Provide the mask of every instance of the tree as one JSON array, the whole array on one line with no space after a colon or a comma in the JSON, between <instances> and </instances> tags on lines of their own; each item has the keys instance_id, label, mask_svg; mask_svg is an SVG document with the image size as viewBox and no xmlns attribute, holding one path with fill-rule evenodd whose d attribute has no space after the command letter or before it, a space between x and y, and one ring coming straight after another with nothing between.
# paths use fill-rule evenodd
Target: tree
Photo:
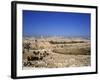
<instances>
[{"instance_id":1,"label":"tree","mask_svg":"<svg viewBox=\"0 0 100 80\"><path fill-rule=\"evenodd\" d=\"M27 49L28 53L30 48L31 43L30 42L28 43L24 43L24 48Z\"/></svg>"}]
</instances>

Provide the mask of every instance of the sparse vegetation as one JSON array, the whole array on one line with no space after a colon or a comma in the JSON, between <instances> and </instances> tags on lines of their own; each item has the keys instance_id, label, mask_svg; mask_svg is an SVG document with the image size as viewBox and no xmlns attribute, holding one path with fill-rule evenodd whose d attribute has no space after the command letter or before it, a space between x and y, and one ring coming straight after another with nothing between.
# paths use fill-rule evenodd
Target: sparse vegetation
<instances>
[{"instance_id":1,"label":"sparse vegetation","mask_svg":"<svg viewBox=\"0 0 100 80\"><path fill-rule=\"evenodd\" d=\"M54 49L53 52L58 53L65 54L66 55L70 54L71 55L90 55L90 48L80 48L74 47L76 48L72 48L70 49L66 48Z\"/></svg>"},{"instance_id":2,"label":"sparse vegetation","mask_svg":"<svg viewBox=\"0 0 100 80\"><path fill-rule=\"evenodd\" d=\"M23 46L25 50L26 48L29 53L29 49L32 47L30 47L31 43L27 42L29 43L24 43Z\"/></svg>"},{"instance_id":3,"label":"sparse vegetation","mask_svg":"<svg viewBox=\"0 0 100 80\"><path fill-rule=\"evenodd\" d=\"M57 42L59 41L49 41L49 43L54 44L69 44L80 43L84 43L84 41L68 41L70 42L62 41Z\"/></svg>"},{"instance_id":4,"label":"sparse vegetation","mask_svg":"<svg viewBox=\"0 0 100 80\"><path fill-rule=\"evenodd\" d=\"M91 52L90 41L84 40L78 40L74 39L69 40L65 39L61 40L60 38L58 39L57 40L52 38L51 40L47 39L44 38L43 41L40 37L39 39L34 39L32 40L28 39L23 41L23 67L32 68L30 67L39 68L44 68L42 67L48 68L52 68L67 67L76 66L74 67L78 66L77 67L83 66L87 66L91 65L90 58Z\"/></svg>"}]
</instances>

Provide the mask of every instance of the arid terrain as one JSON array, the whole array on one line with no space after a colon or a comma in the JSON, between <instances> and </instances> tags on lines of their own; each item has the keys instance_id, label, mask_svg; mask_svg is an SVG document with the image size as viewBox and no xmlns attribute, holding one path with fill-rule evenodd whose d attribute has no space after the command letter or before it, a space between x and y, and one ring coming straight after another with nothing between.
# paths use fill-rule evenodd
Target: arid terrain
<instances>
[{"instance_id":1,"label":"arid terrain","mask_svg":"<svg viewBox=\"0 0 100 80\"><path fill-rule=\"evenodd\" d=\"M73 67L77 67L90 66L91 64L91 47L90 40L88 39L77 37L67 38L69 37L41 37L43 36L36 38L35 37L31 37L23 38L23 57L22 61L23 65L23 69L28 68L32 69L35 68L56 68Z\"/></svg>"}]
</instances>

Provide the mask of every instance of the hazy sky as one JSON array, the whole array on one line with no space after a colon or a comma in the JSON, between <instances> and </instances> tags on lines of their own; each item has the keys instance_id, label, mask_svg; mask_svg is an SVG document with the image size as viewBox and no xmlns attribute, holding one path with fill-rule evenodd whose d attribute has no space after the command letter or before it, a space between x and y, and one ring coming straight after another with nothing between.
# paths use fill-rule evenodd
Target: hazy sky
<instances>
[{"instance_id":1,"label":"hazy sky","mask_svg":"<svg viewBox=\"0 0 100 80\"><path fill-rule=\"evenodd\" d=\"M61 12L55 12L39 11L33 11L23 10L23 35L29 35L27 36L36 35L57 35L72 36L89 36L90 34L90 25L91 27L90 23L91 25L90 21L91 15L86 13L77 13Z\"/></svg>"}]
</instances>

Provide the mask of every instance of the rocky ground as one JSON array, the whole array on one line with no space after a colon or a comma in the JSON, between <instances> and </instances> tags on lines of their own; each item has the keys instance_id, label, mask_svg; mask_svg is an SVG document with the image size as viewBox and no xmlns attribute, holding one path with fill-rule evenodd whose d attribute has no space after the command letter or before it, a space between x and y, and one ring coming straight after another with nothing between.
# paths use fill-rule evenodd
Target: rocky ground
<instances>
[{"instance_id":1,"label":"rocky ground","mask_svg":"<svg viewBox=\"0 0 100 80\"><path fill-rule=\"evenodd\" d=\"M54 41L55 39L50 41L48 40L41 40L43 39L36 40L32 40L34 39L30 40L32 41L28 40L24 41L25 47L23 47L23 69L30 68L30 69L35 68L57 68L72 67L76 67L91 66L91 48L90 41L88 40L78 40L80 39L76 40L61 40L57 42L57 41L58 40ZM26 42L28 41L28 43ZM30 45L32 46L29 46Z\"/></svg>"},{"instance_id":2,"label":"rocky ground","mask_svg":"<svg viewBox=\"0 0 100 80\"><path fill-rule=\"evenodd\" d=\"M90 56L88 55L67 55L56 53L52 53L52 54L44 59L44 62L48 65L46 66L51 68L55 66L56 68L61 67L61 68L64 67L77 67L86 66L90 66Z\"/></svg>"},{"instance_id":3,"label":"rocky ground","mask_svg":"<svg viewBox=\"0 0 100 80\"><path fill-rule=\"evenodd\" d=\"M30 67L39 68L56 68L71 67L77 67L90 66L91 65L90 62L90 55L68 55L56 53L52 53L50 54L42 59L43 60L28 61L32 63L26 66L23 66L23 70L25 68L30 68L28 67L32 68Z\"/></svg>"}]
</instances>

